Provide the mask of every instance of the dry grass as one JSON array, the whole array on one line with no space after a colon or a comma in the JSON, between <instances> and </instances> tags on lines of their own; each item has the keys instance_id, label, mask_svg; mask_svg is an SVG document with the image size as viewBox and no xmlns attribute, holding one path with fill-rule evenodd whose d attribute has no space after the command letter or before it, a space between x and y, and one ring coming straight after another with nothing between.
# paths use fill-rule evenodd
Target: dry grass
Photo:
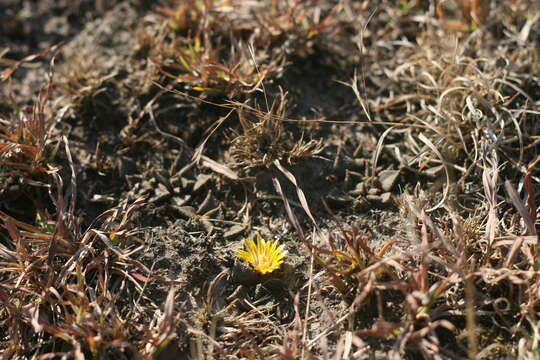
<instances>
[{"instance_id":1,"label":"dry grass","mask_svg":"<svg viewBox=\"0 0 540 360\"><path fill-rule=\"evenodd\" d=\"M310 158L321 152L323 146L321 140L305 140L301 138L295 141L285 127L287 119L286 108L286 94L281 93L273 102L268 112L263 111L249 107L244 104L236 103L236 110L241 128L241 133L236 133L233 129L231 137L230 154L232 161L231 166L241 168L245 170L256 167L270 167L276 160L284 161L288 164L293 164L303 159Z\"/></svg>"},{"instance_id":2,"label":"dry grass","mask_svg":"<svg viewBox=\"0 0 540 360\"><path fill-rule=\"evenodd\" d=\"M54 172L54 169L50 168L46 164L50 157L54 157L54 153L45 149L50 143L51 130L54 125L55 119L47 113L47 104L51 95L53 80L53 74L52 70L53 60L51 60L51 69L48 82L39 89L37 100L33 106L28 106L13 112L6 117L0 118L0 162L1 176L7 176L18 175L29 179L41 173ZM31 60L36 57L29 56L2 73L7 77L3 81L9 79L10 73L25 62Z\"/></svg>"},{"instance_id":3,"label":"dry grass","mask_svg":"<svg viewBox=\"0 0 540 360\"><path fill-rule=\"evenodd\" d=\"M77 177L85 165L72 155L68 132L61 126L63 111L51 101L59 95L78 107L98 96L105 81L122 82L117 73L103 74L93 68L90 58L67 67L57 88L51 71L33 107L3 111L0 122L0 195L10 193L9 182L29 185L35 198L14 214L0 205L0 346L2 359L49 359L60 357L82 359L164 359L184 357L195 359L367 359L383 353L387 358L451 359L536 358L540 347L538 210L538 121L540 117L539 7L526 1L407 1L383 3L339 1L205 1L163 2L148 15L146 27L133 30L149 77L161 87L138 93L140 107L127 114L130 139L116 133L119 157L142 143L169 152L172 145L151 138L159 134L182 149L170 165L153 154L144 154L146 169L130 176L165 178L161 196L150 205L139 185L119 193L114 205L89 220L77 199L86 192ZM204 227L186 221L186 233L208 241L204 248L221 272L202 264L183 264L176 275L164 268L155 270L141 259L153 249L145 241L143 225L152 221L137 218L137 213L156 216L151 207L161 202L190 219L204 218ZM350 90L359 102L313 120L294 119L294 101L301 101L303 94L290 94L280 89L292 69L315 56L336 64L332 71L356 68ZM302 184L320 184L315 169L307 177L299 171L309 160L334 163L323 175L332 182L320 187L321 198L330 186L351 197L359 195L342 184L350 173L366 184L387 169L399 174L399 186L384 190L392 193L386 209L359 214L349 208L317 212ZM214 232L213 224L272 233L284 232L290 256L280 270L252 281L229 257L236 232ZM189 147L191 133L172 135L158 127L161 113L184 106L204 114L197 148ZM274 185L265 208L257 202L258 191L249 177L262 168ZM338 173L343 151L352 161L362 153L362 145L370 149L371 163L364 167L366 177L351 168ZM380 234L361 221L379 211L398 219L398 226ZM46 51L14 63L0 75L6 87L14 72L25 63L48 55ZM347 125L364 136L345 135L335 147L336 127ZM200 195L209 180L215 187ZM369 196L380 194L380 188L370 188ZM192 274L199 265L203 269L199 278Z\"/></svg>"}]
</instances>

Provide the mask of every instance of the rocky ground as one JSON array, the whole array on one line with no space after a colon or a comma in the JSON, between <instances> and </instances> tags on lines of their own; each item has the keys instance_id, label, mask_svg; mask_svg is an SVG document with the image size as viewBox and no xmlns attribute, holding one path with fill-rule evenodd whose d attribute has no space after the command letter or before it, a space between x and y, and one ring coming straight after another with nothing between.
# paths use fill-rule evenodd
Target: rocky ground
<instances>
[{"instance_id":1,"label":"rocky ground","mask_svg":"<svg viewBox=\"0 0 540 360\"><path fill-rule=\"evenodd\" d=\"M538 350L539 251L537 234L538 154L538 122L540 113L540 9L534 1L333 1L209 1L51 1L3 1L0 5L0 122L0 313L0 347L3 359L374 359L535 358ZM282 244L287 252L279 269L262 275L234 252L256 236Z\"/></svg>"}]
</instances>

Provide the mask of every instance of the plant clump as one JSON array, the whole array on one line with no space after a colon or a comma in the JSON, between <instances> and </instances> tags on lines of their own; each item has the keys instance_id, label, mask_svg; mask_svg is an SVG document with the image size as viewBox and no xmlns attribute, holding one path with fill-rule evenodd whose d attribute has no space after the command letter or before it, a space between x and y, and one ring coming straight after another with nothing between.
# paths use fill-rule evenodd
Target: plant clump
<instances>
[{"instance_id":1,"label":"plant clump","mask_svg":"<svg viewBox=\"0 0 540 360\"><path fill-rule=\"evenodd\" d=\"M268 113L242 104L237 104L237 112L242 132L237 134L234 130L229 151L233 166L247 170L256 167L268 167L277 160L292 164L302 159L310 158L317 155L323 148L322 141L313 139L307 140L302 137L295 141L285 125L287 121L286 112L286 94L281 93L272 105Z\"/></svg>"},{"instance_id":2,"label":"plant clump","mask_svg":"<svg viewBox=\"0 0 540 360\"><path fill-rule=\"evenodd\" d=\"M313 53L318 40L330 42L335 46L338 35L342 33L346 22L340 15L342 7L338 5L321 7L311 2L275 1L269 2L223 1L172 1L156 10L166 22L170 33L161 44L156 44L157 55L152 58L165 76L182 85L181 91L193 90L203 95L223 96L234 98L259 90L264 80L268 82L282 75L292 55Z\"/></svg>"}]
</instances>

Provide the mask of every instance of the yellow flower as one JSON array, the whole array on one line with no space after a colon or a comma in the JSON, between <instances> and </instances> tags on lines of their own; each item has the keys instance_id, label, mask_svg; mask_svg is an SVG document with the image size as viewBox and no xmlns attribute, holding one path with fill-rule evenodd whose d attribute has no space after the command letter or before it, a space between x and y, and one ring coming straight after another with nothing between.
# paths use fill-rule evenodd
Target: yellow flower
<instances>
[{"instance_id":1,"label":"yellow flower","mask_svg":"<svg viewBox=\"0 0 540 360\"><path fill-rule=\"evenodd\" d=\"M270 273L279 268L283 261L284 256L286 255L286 251L284 249L284 245L278 245L278 241L270 242L265 241L259 234L256 238L256 244L254 239L245 240L245 246L247 251L241 250L236 250L236 256L247 261L258 273L263 274Z\"/></svg>"}]
</instances>

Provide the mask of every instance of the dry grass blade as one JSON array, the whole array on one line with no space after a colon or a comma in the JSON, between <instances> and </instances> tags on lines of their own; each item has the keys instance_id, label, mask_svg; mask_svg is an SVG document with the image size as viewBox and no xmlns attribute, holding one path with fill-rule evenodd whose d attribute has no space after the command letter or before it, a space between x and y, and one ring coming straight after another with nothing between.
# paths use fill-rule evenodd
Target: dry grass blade
<instances>
[{"instance_id":1,"label":"dry grass blade","mask_svg":"<svg viewBox=\"0 0 540 360\"><path fill-rule=\"evenodd\" d=\"M519 196L517 192L510 181L506 179L505 184L505 188L510 199L518 211L523 220L525 224L526 229L526 233L523 235L537 235L534 218L533 220L530 214L525 205Z\"/></svg>"},{"instance_id":2,"label":"dry grass blade","mask_svg":"<svg viewBox=\"0 0 540 360\"><path fill-rule=\"evenodd\" d=\"M304 323L304 330L302 336L302 342L305 343L306 341L308 325L308 319L310 311L313 277L314 261L314 256L313 247L317 238L321 237L321 231L310 210L304 193L298 184L294 175L284 168L280 163L278 159L273 162L277 169L283 173L287 178L287 179L293 183L296 189L299 200L305 212L311 220L315 229L312 235L311 245L309 246L311 255L310 256L309 278L307 300ZM305 349L303 347L300 358L304 358ZM295 219L294 214L292 219ZM290 212L290 205L288 210Z\"/></svg>"},{"instance_id":3,"label":"dry grass blade","mask_svg":"<svg viewBox=\"0 0 540 360\"><path fill-rule=\"evenodd\" d=\"M376 149L372 157L371 175L375 177L377 165L383 148L384 141L386 137L395 127L391 126L383 132L383 133L380 137L377 143Z\"/></svg>"},{"instance_id":4,"label":"dry grass blade","mask_svg":"<svg viewBox=\"0 0 540 360\"><path fill-rule=\"evenodd\" d=\"M279 160L274 160L274 164L278 170L282 172L287 178L295 186L299 201L303 209L308 216L312 222L319 235L321 232L319 227L309 208L305 195L303 191L299 186L294 175L282 166Z\"/></svg>"},{"instance_id":5,"label":"dry grass blade","mask_svg":"<svg viewBox=\"0 0 540 360\"><path fill-rule=\"evenodd\" d=\"M202 165L209 168L214 171L222 175L223 175L232 180L239 180L240 178L237 173L225 165L217 162L205 156L202 156Z\"/></svg>"},{"instance_id":6,"label":"dry grass blade","mask_svg":"<svg viewBox=\"0 0 540 360\"><path fill-rule=\"evenodd\" d=\"M305 240L305 236L301 226L290 205L289 201L285 195L281 187L281 185L278 179L274 177L272 180L275 188L277 192L281 197L284 203L285 208L289 219L295 228L299 235L302 240Z\"/></svg>"},{"instance_id":7,"label":"dry grass blade","mask_svg":"<svg viewBox=\"0 0 540 360\"><path fill-rule=\"evenodd\" d=\"M525 243L523 237L519 236L520 237L516 237L515 241L514 241L506 259L504 263L504 268L509 268L514 262L519 250L520 250L521 246Z\"/></svg>"},{"instance_id":8,"label":"dry grass blade","mask_svg":"<svg viewBox=\"0 0 540 360\"><path fill-rule=\"evenodd\" d=\"M199 144L195 150L193 155L192 160L193 161L198 163L200 160L204 150L204 148L206 144L211 137L228 118L230 117L234 110L232 108L226 115L222 117L217 121L206 131L205 136L201 143Z\"/></svg>"},{"instance_id":9,"label":"dry grass blade","mask_svg":"<svg viewBox=\"0 0 540 360\"><path fill-rule=\"evenodd\" d=\"M373 121L370 114L366 100L361 96L360 91L358 88L358 81L359 83L358 77L356 72L355 70L351 84L341 82L343 84L350 87L353 91L364 112L369 122ZM359 46L360 50L363 46Z\"/></svg>"},{"instance_id":10,"label":"dry grass blade","mask_svg":"<svg viewBox=\"0 0 540 360\"><path fill-rule=\"evenodd\" d=\"M61 43L46 49L36 54L30 55L25 57L17 62L9 68L3 71L0 75L0 82L5 81L10 78L15 71L22 65L26 63L34 60L38 58L43 57L50 53L56 53L58 49L63 45Z\"/></svg>"},{"instance_id":11,"label":"dry grass blade","mask_svg":"<svg viewBox=\"0 0 540 360\"><path fill-rule=\"evenodd\" d=\"M491 256L491 247L493 246L494 240L497 235L499 223L499 220L497 216L497 203L496 196L498 189L498 176L499 174L497 161L496 158L489 158L488 162L490 166L488 164L484 164L484 170L482 176L482 180L484 191L488 206L488 218L486 226L486 233L485 235L488 240L488 248L484 257L487 259Z\"/></svg>"},{"instance_id":12,"label":"dry grass blade","mask_svg":"<svg viewBox=\"0 0 540 360\"><path fill-rule=\"evenodd\" d=\"M534 160L530 162L527 168L526 173L524 179L524 185L527 192L527 204L529 209L530 215L532 219L537 219L537 209L535 197L536 192L534 187L532 183L532 173L536 166L540 161L540 156L537 156Z\"/></svg>"},{"instance_id":13,"label":"dry grass blade","mask_svg":"<svg viewBox=\"0 0 540 360\"><path fill-rule=\"evenodd\" d=\"M444 167L445 174L446 178L446 183L441 200L435 205L429 209L425 211L429 213L441 207L445 202L448 196L450 189L451 182L450 177L450 171L447 162L439 151L433 143L423 134L419 134L419 139L433 151L437 156L440 160Z\"/></svg>"}]
</instances>

